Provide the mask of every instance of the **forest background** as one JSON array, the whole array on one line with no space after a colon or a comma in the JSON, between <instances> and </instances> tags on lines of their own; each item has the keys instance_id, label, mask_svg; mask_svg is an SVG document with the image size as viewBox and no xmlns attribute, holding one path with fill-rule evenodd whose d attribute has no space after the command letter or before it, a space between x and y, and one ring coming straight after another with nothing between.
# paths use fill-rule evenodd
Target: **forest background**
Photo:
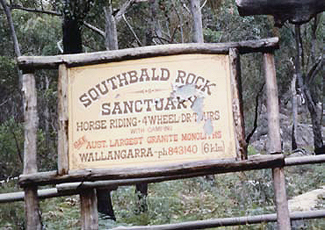
<instances>
[{"instance_id":1,"label":"forest background","mask_svg":"<svg viewBox=\"0 0 325 230\"><path fill-rule=\"evenodd\" d=\"M164 44L199 42L193 25L198 21L192 17L191 6L187 0L122 0L118 1L90 0L0 0L0 170L0 180L17 177L22 172L23 158L23 112L21 86L21 74L16 65L16 57L22 55L54 55L66 53L92 52ZM202 14L202 34L205 43L209 43L252 40L276 36L280 38L280 49L275 53L281 117L281 131L285 153L290 154L298 151L301 155L319 151L323 148L323 131L324 77L323 58L324 14L318 14L307 23L297 27L285 21L281 28L274 27L274 19L270 16L256 16L240 17L234 0L222 0L216 1L208 0L200 2ZM247 54L242 57L242 80L246 136L255 131L250 141L249 154L264 153L267 147L267 138L264 84L261 54ZM38 171L56 170L57 154L57 71L37 71L36 78L39 122L38 137ZM216 179L212 184L219 184L217 190L208 181L197 178L169 185L172 194L178 186L197 186L205 192L212 189L214 194L225 188L231 189L237 182L241 184L237 189L242 192L253 185L243 185L241 176L235 176L235 182L230 183L227 177ZM293 195L322 184L320 167L296 168L300 172L308 169L314 176L313 183L292 193ZM8 217L9 224L23 226L23 221L18 213ZM263 194L268 204L272 205L271 189L259 187L258 191ZM162 221L157 223L172 222L171 214L160 214ZM148 216L135 215L135 219L153 224L147 218L153 214L149 212ZM13 190L18 189L16 185L2 185L4 190ZM127 194L128 190L113 193L113 198ZM117 197L114 206L124 205ZM161 202L154 200L156 212ZM262 172L258 178L262 179L268 172ZM225 198L220 202L231 202ZM256 205L256 201L251 201L250 205ZM128 215L117 211L117 215ZM215 211L220 214L228 211ZM7 18L9 10L11 21ZM15 32L16 40L13 35L13 27ZM151 194L156 191L153 186ZM295 186L291 191L298 190ZM204 218L198 215L197 219ZM264 187L268 182L263 183Z\"/></svg>"}]
</instances>

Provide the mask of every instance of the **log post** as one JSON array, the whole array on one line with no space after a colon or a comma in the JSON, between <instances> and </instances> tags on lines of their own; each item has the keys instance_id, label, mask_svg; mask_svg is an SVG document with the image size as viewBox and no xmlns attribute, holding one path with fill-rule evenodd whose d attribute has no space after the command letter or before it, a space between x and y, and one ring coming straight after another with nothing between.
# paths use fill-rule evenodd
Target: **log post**
<instances>
[{"instance_id":1,"label":"log post","mask_svg":"<svg viewBox=\"0 0 325 230\"><path fill-rule=\"evenodd\" d=\"M242 160L247 158L247 145L245 139L245 128L244 124L243 105L242 94L241 77L240 60L240 56L239 52L237 48L231 48L229 50L230 72L232 92L232 101L235 130L236 146L237 158Z\"/></svg>"},{"instance_id":2,"label":"log post","mask_svg":"<svg viewBox=\"0 0 325 230\"><path fill-rule=\"evenodd\" d=\"M98 228L98 220L97 201L96 190L94 189L86 189L80 193L81 213L81 226L82 230L97 230Z\"/></svg>"},{"instance_id":3,"label":"log post","mask_svg":"<svg viewBox=\"0 0 325 230\"><path fill-rule=\"evenodd\" d=\"M266 81L267 99L268 126L268 141L269 143L267 152L270 154L282 153L280 130L279 113L278 90L276 78L276 74L274 62L274 55L270 53L264 53L264 69Z\"/></svg>"},{"instance_id":4,"label":"log post","mask_svg":"<svg viewBox=\"0 0 325 230\"><path fill-rule=\"evenodd\" d=\"M58 120L59 118L58 125L58 175L68 174L68 76L68 72L67 68L65 64L61 64L59 67L58 91Z\"/></svg>"},{"instance_id":5,"label":"log post","mask_svg":"<svg viewBox=\"0 0 325 230\"><path fill-rule=\"evenodd\" d=\"M279 114L278 91L276 79L276 74L274 62L274 55L271 53L264 53L264 69L266 81L267 99L268 125L268 140L269 144L268 151L271 154L276 154L281 153L281 140L280 133ZM275 201L277 213L277 222L279 230L290 230L290 219L288 207L288 202L286 196L285 182L284 169L283 167L276 167L272 169L275 197Z\"/></svg>"},{"instance_id":6,"label":"log post","mask_svg":"<svg viewBox=\"0 0 325 230\"><path fill-rule=\"evenodd\" d=\"M24 139L25 137L24 146L24 167L23 171L24 175L38 172L37 171L37 129L38 125L37 104L37 94L34 75L33 73L23 73L22 86L24 109ZM39 230L42 228L41 223L41 217L39 207L39 203L37 193L37 186L31 185L24 188L25 196L25 207L26 229L29 230Z\"/></svg>"}]
</instances>

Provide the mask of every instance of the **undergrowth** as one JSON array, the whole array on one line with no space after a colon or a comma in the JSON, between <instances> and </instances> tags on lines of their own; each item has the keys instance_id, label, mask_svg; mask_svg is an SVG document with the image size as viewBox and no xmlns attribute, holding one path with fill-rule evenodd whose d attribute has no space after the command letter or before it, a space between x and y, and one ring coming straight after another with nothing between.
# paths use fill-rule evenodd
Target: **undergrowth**
<instances>
[{"instance_id":1,"label":"undergrowth","mask_svg":"<svg viewBox=\"0 0 325 230\"><path fill-rule=\"evenodd\" d=\"M138 199L133 186L120 187L111 193L113 205L117 221L115 222L102 215L98 216L100 229L108 229L119 226L150 225L163 224L228 217L266 214L275 212L273 197L272 172L268 169L243 172L214 175L214 179L202 177L149 184L147 201L148 211L144 213L138 213ZM42 222L45 229L80 229L80 204L78 196L53 198L40 201L42 216ZM324 166L320 165L301 165L303 166L286 167L285 171L287 188L287 195L289 199L295 196L320 187L324 185ZM0 230L19 229L24 229L24 202L15 202L14 203L0 204ZM296 229L311 229L316 230L325 229L324 219L295 222ZM252 225L238 226L217 229L276 229L276 223L264 223ZM12 182L0 185L0 194L20 189ZM324 210L324 198L320 202L318 208Z\"/></svg>"}]
</instances>

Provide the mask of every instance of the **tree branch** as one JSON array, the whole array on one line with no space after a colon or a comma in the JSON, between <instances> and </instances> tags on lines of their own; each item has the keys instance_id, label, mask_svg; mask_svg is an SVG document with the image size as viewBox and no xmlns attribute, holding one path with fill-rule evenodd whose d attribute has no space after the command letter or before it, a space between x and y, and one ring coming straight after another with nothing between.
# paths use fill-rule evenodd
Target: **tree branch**
<instances>
[{"instance_id":1,"label":"tree branch","mask_svg":"<svg viewBox=\"0 0 325 230\"><path fill-rule=\"evenodd\" d=\"M255 98L255 115L253 127L252 131L247 135L246 139L247 147L249 143L251 138L256 130L257 128L258 111L259 103L259 97L260 97L264 87L265 83L264 82L257 94Z\"/></svg>"},{"instance_id":2,"label":"tree branch","mask_svg":"<svg viewBox=\"0 0 325 230\"><path fill-rule=\"evenodd\" d=\"M180 23L179 22L180 26L181 38L181 43L184 43L183 27L183 22L181 14L180 15L176 7L174 0L172 1L172 5L175 11Z\"/></svg>"},{"instance_id":3,"label":"tree branch","mask_svg":"<svg viewBox=\"0 0 325 230\"><path fill-rule=\"evenodd\" d=\"M83 24L88 28L92 30L100 35L105 38L105 32L98 28L90 24L85 21L83 21Z\"/></svg>"},{"instance_id":4,"label":"tree branch","mask_svg":"<svg viewBox=\"0 0 325 230\"><path fill-rule=\"evenodd\" d=\"M62 38L61 40L57 42L57 46L61 53L64 53L64 51L61 45L63 41Z\"/></svg>"},{"instance_id":5,"label":"tree branch","mask_svg":"<svg viewBox=\"0 0 325 230\"><path fill-rule=\"evenodd\" d=\"M312 67L311 67L306 76L306 84L310 84L314 81L315 77L320 70L321 70L324 63L323 62L322 54L316 61Z\"/></svg>"},{"instance_id":6,"label":"tree branch","mask_svg":"<svg viewBox=\"0 0 325 230\"><path fill-rule=\"evenodd\" d=\"M14 138L17 150L17 152L20 162L23 163L23 160L21 152L18 141L13 129L11 129L11 132Z\"/></svg>"},{"instance_id":7,"label":"tree branch","mask_svg":"<svg viewBox=\"0 0 325 230\"><path fill-rule=\"evenodd\" d=\"M30 8L25 7L15 4L11 5L8 5L9 8L13 10L15 9L24 11L38 13L42 13L51 15L56 16L62 16L62 14L58 12L54 11L46 10L42 9Z\"/></svg>"},{"instance_id":8,"label":"tree branch","mask_svg":"<svg viewBox=\"0 0 325 230\"><path fill-rule=\"evenodd\" d=\"M13 41L15 53L17 57L21 56L21 52L20 50L18 41L15 30L10 9L6 3L5 0L0 0L1 6L2 4L3 9L5 12L10 29Z\"/></svg>"},{"instance_id":9,"label":"tree branch","mask_svg":"<svg viewBox=\"0 0 325 230\"><path fill-rule=\"evenodd\" d=\"M134 0L129 0L123 4L120 9L115 16L115 20L117 24L123 17L123 16L126 12L126 11L130 5L131 5L137 1Z\"/></svg>"},{"instance_id":10,"label":"tree branch","mask_svg":"<svg viewBox=\"0 0 325 230\"><path fill-rule=\"evenodd\" d=\"M139 45L142 46L142 43L139 39L132 27L127 20L125 16L126 15L122 15L122 17L127 25L134 36Z\"/></svg>"},{"instance_id":11,"label":"tree branch","mask_svg":"<svg viewBox=\"0 0 325 230\"><path fill-rule=\"evenodd\" d=\"M189 8L187 7L186 3L185 3L181 0L181 3L183 7L187 12L191 14L191 12Z\"/></svg>"},{"instance_id":12,"label":"tree branch","mask_svg":"<svg viewBox=\"0 0 325 230\"><path fill-rule=\"evenodd\" d=\"M204 9L205 4L206 6L207 0L205 0L201 7L200 6L201 11L203 7Z\"/></svg>"}]
</instances>

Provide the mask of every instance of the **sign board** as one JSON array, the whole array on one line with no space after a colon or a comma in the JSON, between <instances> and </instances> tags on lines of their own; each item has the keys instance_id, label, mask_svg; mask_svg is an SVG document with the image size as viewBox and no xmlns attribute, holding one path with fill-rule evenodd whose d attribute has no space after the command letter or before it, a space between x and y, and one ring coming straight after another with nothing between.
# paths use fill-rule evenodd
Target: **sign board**
<instances>
[{"instance_id":1,"label":"sign board","mask_svg":"<svg viewBox=\"0 0 325 230\"><path fill-rule=\"evenodd\" d=\"M69 169L129 167L143 167L220 158L236 158L236 153L229 65L229 55L187 54L108 63L69 68Z\"/></svg>"}]
</instances>

